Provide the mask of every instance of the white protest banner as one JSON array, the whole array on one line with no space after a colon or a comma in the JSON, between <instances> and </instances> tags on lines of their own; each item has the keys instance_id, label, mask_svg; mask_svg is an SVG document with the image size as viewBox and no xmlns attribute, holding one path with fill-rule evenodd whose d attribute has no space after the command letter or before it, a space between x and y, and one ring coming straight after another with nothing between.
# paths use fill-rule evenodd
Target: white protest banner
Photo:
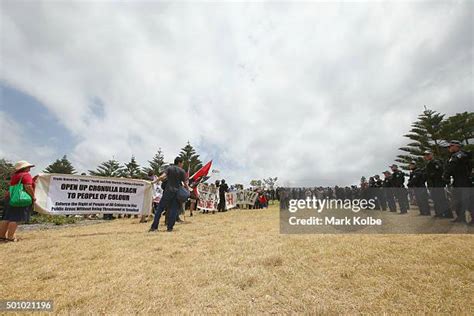
<instances>
[{"instance_id":1,"label":"white protest banner","mask_svg":"<svg viewBox=\"0 0 474 316\"><path fill-rule=\"evenodd\" d=\"M159 203L161 199L163 194L163 190L161 187L161 182L157 182L159 183L152 184L152 199L155 204ZM153 179L156 180L156 179L157 178Z\"/></svg>"},{"instance_id":2,"label":"white protest banner","mask_svg":"<svg viewBox=\"0 0 474 316\"><path fill-rule=\"evenodd\" d=\"M237 203L238 205L242 205L247 204L245 198L245 190L240 190L236 192L237 198Z\"/></svg>"},{"instance_id":3,"label":"white protest banner","mask_svg":"<svg viewBox=\"0 0 474 316\"><path fill-rule=\"evenodd\" d=\"M229 209L235 208L237 204L237 192L227 192L229 193L225 193L226 207L227 211Z\"/></svg>"},{"instance_id":4,"label":"white protest banner","mask_svg":"<svg viewBox=\"0 0 474 316\"><path fill-rule=\"evenodd\" d=\"M202 210L216 210L219 202L219 196L216 187L205 183L198 184L199 197L198 208ZM233 192L229 192L225 194L226 204L226 209L230 209L235 207L238 205L243 205L245 204L254 205L259 194L250 190L240 190Z\"/></svg>"},{"instance_id":5,"label":"white protest banner","mask_svg":"<svg viewBox=\"0 0 474 316\"><path fill-rule=\"evenodd\" d=\"M215 186L211 186L205 183L200 183L198 186L198 191L199 199L197 207L202 210L210 210L212 211L217 209L218 197L217 190Z\"/></svg>"},{"instance_id":6,"label":"white protest banner","mask_svg":"<svg viewBox=\"0 0 474 316\"><path fill-rule=\"evenodd\" d=\"M40 174L36 181L35 195L37 199L35 203L35 211L46 214L56 215L75 214L131 214L138 215L151 213L152 195L152 186L150 182L144 180L140 180L123 178L111 178L91 176L84 176L60 174Z\"/></svg>"},{"instance_id":7,"label":"white protest banner","mask_svg":"<svg viewBox=\"0 0 474 316\"><path fill-rule=\"evenodd\" d=\"M259 193L248 190L243 190L246 192L244 193L245 199L245 203L250 205L254 205L258 197L258 194Z\"/></svg>"}]
</instances>

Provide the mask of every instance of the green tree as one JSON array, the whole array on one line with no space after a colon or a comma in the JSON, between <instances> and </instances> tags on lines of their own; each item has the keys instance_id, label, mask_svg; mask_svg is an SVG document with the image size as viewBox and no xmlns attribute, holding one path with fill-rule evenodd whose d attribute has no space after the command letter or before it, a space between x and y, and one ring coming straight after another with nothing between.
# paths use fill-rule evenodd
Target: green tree
<instances>
[{"instance_id":1,"label":"green tree","mask_svg":"<svg viewBox=\"0 0 474 316\"><path fill-rule=\"evenodd\" d=\"M7 160L2 158L1 160L0 158L0 199L3 199L4 193L8 188L9 186L9 182L10 178L14 171L14 167L12 163L11 162Z\"/></svg>"},{"instance_id":2,"label":"green tree","mask_svg":"<svg viewBox=\"0 0 474 316\"><path fill-rule=\"evenodd\" d=\"M190 177L192 175L202 167L202 163L200 159L199 160L199 156L189 142L188 142L186 146L182 148L179 155L183 160L183 168L186 172L190 171L189 172Z\"/></svg>"},{"instance_id":3,"label":"green tree","mask_svg":"<svg viewBox=\"0 0 474 316\"><path fill-rule=\"evenodd\" d=\"M413 160L419 165L423 165L423 152L426 150L431 150L437 158L446 161L450 155L445 146L450 140L455 139L461 141L464 145L464 150L469 151L474 151L474 146L473 142L474 136L474 112L468 112L458 113L445 119L445 115L429 109L425 108L422 114L418 116L418 120L412 124L412 128L408 134L404 135L412 141L404 147L399 148L405 153L398 155L396 161L402 164L402 169L407 169L408 163Z\"/></svg>"},{"instance_id":4,"label":"green tree","mask_svg":"<svg viewBox=\"0 0 474 316\"><path fill-rule=\"evenodd\" d=\"M458 113L446 119L441 126L443 134L447 136L446 139L448 141L454 139L458 140L463 143L463 150L467 151L474 152L474 112L464 112L462 113ZM474 156L473 158L473 164L474 162Z\"/></svg>"},{"instance_id":5,"label":"green tree","mask_svg":"<svg viewBox=\"0 0 474 316\"><path fill-rule=\"evenodd\" d=\"M45 168L44 172L46 173L50 173L69 174L75 174L76 172L70 161L68 160L66 155L65 155L60 159L58 159L54 162Z\"/></svg>"},{"instance_id":6,"label":"green tree","mask_svg":"<svg viewBox=\"0 0 474 316\"><path fill-rule=\"evenodd\" d=\"M274 187L278 179L278 177L270 177L266 179L263 179L263 181L267 187L267 188L271 190L275 188Z\"/></svg>"},{"instance_id":7,"label":"green tree","mask_svg":"<svg viewBox=\"0 0 474 316\"><path fill-rule=\"evenodd\" d=\"M164 157L164 156L160 147L157 152L154 156L152 160L148 161L150 166L143 169L147 175L149 171L153 171L155 175L159 175L163 170L165 166Z\"/></svg>"},{"instance_id":8,"label":"green tree","mask_svg":"<svg viewBox=\"0 0 474 316\"><path fill-rule=\"evenodd\" d=\"M447 155L446 150L442 149L442 145L445 141L445 136L440 129L445 115L429 109L426 108L421 115L419 115L417 120L411 125L412 127L408 134L404 135L404 136L412 141L405 146L400 148L404 153L397 156L396 161L400 163L402 168L406 170L410 161L415 161L419 164L421 164L423 160L423 152L426 150L430 150L438 157L444 157Z\"/></svg>"},{"instance_id":9,"label":"green tree","mask_svg":"<svg viewBox=\"0 0 474 316\"><path fill-rule=\"evenodd\" d=\"M253 187L258 188L262 187L263 183L263 181L261 180L254 180L256 179L250 181L250 185Z\"/></svg>"},{"instance_id":10,"label":"green tree","mask_svg":"<svg viewBox=\"0 0 474 316\"><path fill-rule=\"evenodd\" d=\"M458 113L448 118L442 122L441 127L441 133L445 135L451 138L446 140L456 139L460 141L466 145L470 145L474 138L474 112L465 112L461 113Z\"/></svg>"},{"instance_id":11,"label":"green tree","mask_svg":"<svg viewBox=\"0 0 474 316\"><path fill-rule=\"evenodd\" d=\"M123 173L123 168L117 160L113 159L111 159L100 164L95 171L91 170L89 170L90 175L96 176L111 177L121 177Z\"/></svg>"},{"instance_id":12,"label":"green tree","mask_svg":"<svg viewBox=\"0 0 474 316\"><path fill-rule=\"evenodd\" d=\"M130 162L126 163L125 162L125 167L122 171L122 175L123 177L132 178L143 178L144 176L139 165L136 161L135 157L133 156L132 155Z\"/></svg>"}]
</instances>

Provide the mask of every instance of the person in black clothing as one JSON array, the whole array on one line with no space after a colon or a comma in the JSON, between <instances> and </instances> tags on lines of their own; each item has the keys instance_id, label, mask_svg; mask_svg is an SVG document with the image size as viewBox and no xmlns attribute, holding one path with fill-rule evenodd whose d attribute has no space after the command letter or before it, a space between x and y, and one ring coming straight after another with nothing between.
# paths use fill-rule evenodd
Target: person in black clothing
<instances>
[{"instance_id":1,"label":"person in black clothing","mask_svg":"<svg viewBox=\"0 0 474 316\"><path fill-rule=\"evenodd\" d=\"M379 205L381 210L384 211L386 211L387 207L387 201L385 195L383 191L383 181L381 180L379 175L375 175L374 178L375 197L376 197L378 205Z\"/></svg>"},{"instance_id":2,"label":"person in black clothing","mask_svg":"<svg viewBox=\"0 0 474 316\"><path fill-rule=\"evenodd\" d=\"M447 163L445 172L443 177L447 183L451 183L451 179L452 177L453 193L453 206L457 216L454 222L467 222L465 212L470 210L470 198L472 198L472 179L471 181L472 165L471 163L472 153L461 150L461 142L453 140L449 144L448 150L451 154L451 156Z\"/></svg>"},{"instance_id":3,"label":"person in black clothing","mask_svg":"<svg viewBox=\"0 0 474 316\"><path fill-rule=\"evenodd\" d=\"M428 200L428 193L425 184L426 181L424 172L416 166L416 161L411 161L409 165L410 172L408 184L408 187L413 189L415 197L415 199L421 215L430 216L430 208Z\"/></svg>"},{"instance_id":4,"label":"person in black clothing","mask_svg":"<svg viewBox=\"0 0 474 316\"><path fill-rule=\"evenodd\" d=\"M436 159L434 159L432 151L426 150L423 157L426 162L426 165L424 169L425 173L426 180L430 195L432 200L435 213L435 217L442 218L451 218L453 217L452 213L449 208L448 201L446 195L445 187L446 183L443 177L444 168L442 162Z\"/></svg>"},{"instance_id":5,"label":"person in black clothing","mask_svg":"<svg viewBox=\"0 0 474 316\"><path fill-rule=\"evenodd\" d=\"M393 189L392 177L390 172L388 171L384 171L383 174L384 174L383 187L383 191L385 199L386 202L391 213L392 212L396 212L396 206Z\"/></svg>"},{"instance_id":6,"label":"person in black clothing","mask_svg":"<svg viewBox=\"0 0 474 316\"><path fill-rule=\"evenodd\" d=\"M219 197L218 212L225 212L226 210L225 193L229 191L228 185L226 184L224 179L222 179L219 186Z\"/></svg>"},{"instance_id":7,"label":"person in black clothing","mask_svg":"<svg viewBox=\"0 0 474 316\"><path fill-rule=\"evenodd\" d=\"M368 197L369 199L373 199L375 201L375 205L374 210L380 210L380 202L377 195L378 188L376 186L376 182L374 177L372 176L373 177L369 177L368 187Z\"/></svg>"},{"instance_id":8,"label":"person in black clothing","mask_svg":"<svg viewBox=\"0 0 474 316\"><path fill-rule=\"evenodd\" d=\"M154 220L150 230L152 232L157 230L161 214L166 208L167 214L167 231L170 232L172 231L177 218L177 212L180 207L180 203L177 196L178 192L183 186L188 190L188 181L186 173L182 167L183 165L183 159L179 157L175 157L174 165L169 166L165 171L157 180L162 181L166 180L164 192L156 211Z\"/></svg>"},{"instance_id":9,"label":"person in black clothing","mask_svg":"<svg viewBox=\"0 0 474 316\"><path fill-rule=\"evenodd\" d=\"M400 209L400 214L406 214L409 207L408 199L408 195L405 186L404 188L405 174L401 171L399 170L397 165L393 163L390 167L392 171L392 185L394 189L394 194L396 198L398 201Z\"/></svg>"}]
</instances>

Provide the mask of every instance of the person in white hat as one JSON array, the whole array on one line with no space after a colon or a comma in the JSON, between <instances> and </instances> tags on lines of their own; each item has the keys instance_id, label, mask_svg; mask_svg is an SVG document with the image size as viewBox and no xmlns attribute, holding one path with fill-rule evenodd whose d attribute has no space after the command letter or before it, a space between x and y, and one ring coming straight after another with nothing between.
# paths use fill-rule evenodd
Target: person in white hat
<instances>
[{"instance_id":1,"label":"person in white hat","mask_svg":"<svg viewBox=\"0 0 474 316\"><path fill-rule=\"evenodd\" d=\"M4 241L17 241L15 234L17 227L17 223L20 222L28 221L32 205L24 207L14 207L9 204L9 191L7 191L5 195L7 201L2 220L0 223L0 239ZM35 199L34 188L34 182L29 170L35 166L27 161L18 161L14 167L14 172L11 177L10 186L15 185L21 182L24 187L24 189L31 197L34 204Z\"/></svg>"}]
</instances>

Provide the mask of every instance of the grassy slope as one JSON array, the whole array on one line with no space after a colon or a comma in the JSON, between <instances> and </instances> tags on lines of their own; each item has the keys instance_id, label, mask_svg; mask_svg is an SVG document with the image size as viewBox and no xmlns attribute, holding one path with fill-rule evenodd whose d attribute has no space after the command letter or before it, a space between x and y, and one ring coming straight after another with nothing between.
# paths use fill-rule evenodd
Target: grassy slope
<instances>
[{"instance_id":1,"label":"grassy slope","mask_svg":"<svg viewBox=\"0 0 474 316\"><path fill-rule=\"evenodd\" d=\"M277 209L262 210L250 210L204 215L200 214L186 219L188 223L178 225L174 233L147 233L148 224L138 224L136 219L117 220L102 224L53 230L19 233L23 240L18 243L0 244L0 260L2 268L1 296L5 299L54 299L55 311L61 313L146 313L157 312L256 313L309 312L332 313L407 313L436 312L472 314L474 283L474 236L467 235L280 235Z\"/></svg>"}]
</instances>

